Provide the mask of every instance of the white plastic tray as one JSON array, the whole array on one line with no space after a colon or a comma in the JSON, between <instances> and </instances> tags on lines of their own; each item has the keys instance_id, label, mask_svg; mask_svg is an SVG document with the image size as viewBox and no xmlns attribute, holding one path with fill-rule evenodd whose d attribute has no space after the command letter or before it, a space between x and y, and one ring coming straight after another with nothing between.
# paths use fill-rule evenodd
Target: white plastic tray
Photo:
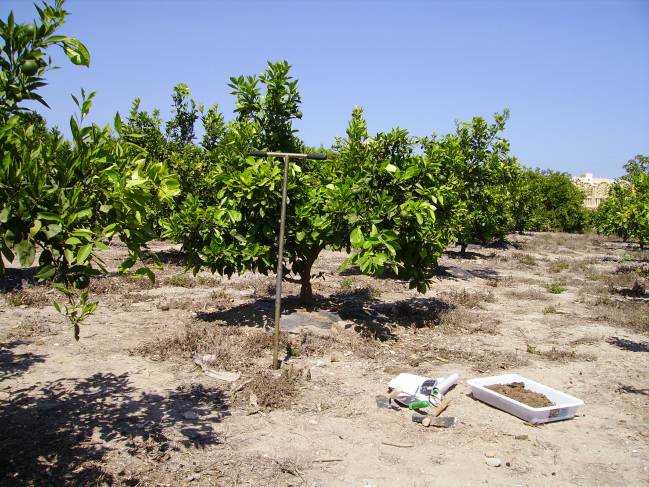
<instances>
[{"instance_id":1,"label":"white plastic tray","mask_svg":"<svg viewBox=\"0 0 649 487\"><path fill-rule=\"evenodd\" d=\"M582 400L516 374L505 374L501 375L467 380L472 391L473 397L531 423L544 423L574 418L578 408L584 404ZM526 389L543 394L556 405L540 408L534 408L484 387L495 384L508 384L513 382L523 382Z\"/></svg>"}]
</instances>

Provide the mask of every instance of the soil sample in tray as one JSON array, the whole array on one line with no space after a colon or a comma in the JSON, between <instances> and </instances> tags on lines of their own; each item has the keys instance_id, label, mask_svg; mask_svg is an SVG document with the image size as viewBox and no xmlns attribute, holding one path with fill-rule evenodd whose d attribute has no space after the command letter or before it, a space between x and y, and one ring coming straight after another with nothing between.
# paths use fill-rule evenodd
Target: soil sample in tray
<instances>
[{"instance_id":1,"label":"soil sample in tray","mask_svg":"<svg viewBox=\"0 0 649 487\"><path fill-rule=\"evenodd\" d=\"M513 382L508 384L496 384L485 386L487 388L505 396L534 408L553 406L556 405L543 394L526 389L523 382Z\"/></svg>"}]
</instances>

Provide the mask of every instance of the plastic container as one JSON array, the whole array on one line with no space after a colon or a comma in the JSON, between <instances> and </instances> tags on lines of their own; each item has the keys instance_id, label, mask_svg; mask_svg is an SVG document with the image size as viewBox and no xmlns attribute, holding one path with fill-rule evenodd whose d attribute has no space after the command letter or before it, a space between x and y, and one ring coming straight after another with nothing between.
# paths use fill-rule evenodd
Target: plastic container
<instances>
[{"instance_id":1,"label":"plastic container","mask_svg":"<svg viewBox=\"0 0 649 487\"><path fill-rule=\"evenodd\" d=\"M501 375L467 380L472 391L473 397L531 423L537 424L569 419L574 417L579 407L585 405L583 401L575 397L521 376L516 374L505 374ZM513 382L523 382L526 389L543 394L556 405L539 408L534 408L484 387L495 384L508 384Z\"/></svg>"}]
</instances>

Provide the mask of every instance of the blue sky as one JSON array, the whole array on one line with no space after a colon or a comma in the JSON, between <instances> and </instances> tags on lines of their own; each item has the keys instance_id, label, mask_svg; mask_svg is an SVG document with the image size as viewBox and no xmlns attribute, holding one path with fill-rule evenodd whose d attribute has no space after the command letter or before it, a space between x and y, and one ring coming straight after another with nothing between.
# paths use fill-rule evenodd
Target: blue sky
<instances>
[{"instance_id":1,"label":"blue sky","mask_svg":"<svg viewBox=\"0 0 649 487\"><path fill-rule=\"evenodd\" d=\"M353 106L363 105L371 132L401 126L418 135L451 131L455 121L510 108L511 118L506 133L515 154L523 164L577 173L589 171L599 176L620 177L623 164L637 153L649 154L649 0L583 1L314 1L68 0L65 5L70 14L62 32L80 38L93 55L90 69L75 67L54 55L63 69L51 73L43 94L53 109L43 111L50 124L65 127L74 108L70 96L82 87L98 92L91 119L103 124L112 120L115 111L127 112L133 98L140 97L144 108L158 107L167 115L172 87L178 82L187 82L195 99L207 105L218 103L230 118L233 102L227 86L229 76L261 72L267 60L289 60L302 91L304 119L297 124L304 141L313 145L330 145L336 135L343 134ZM3 18L13 9L20 21L34 18L32 2L25 0L1 0L0 11Z\"/></svg>"}]
</instances>

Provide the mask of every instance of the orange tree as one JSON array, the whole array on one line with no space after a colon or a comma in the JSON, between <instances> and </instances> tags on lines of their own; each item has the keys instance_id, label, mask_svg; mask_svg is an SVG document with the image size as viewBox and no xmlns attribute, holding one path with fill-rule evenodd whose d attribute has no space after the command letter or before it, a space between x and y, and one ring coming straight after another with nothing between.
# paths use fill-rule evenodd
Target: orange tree
<instances>
[{"instance_id":1,"label":"orange tree","mask_svg":"<svg viewBox=\"0 0 649 487\"><path fill-rule=\"evenodd\" d=\"M380 273L389 268L411 282L412 286L424 292L430 282L437 259L452 235L440 210L451 188L439 186L435 176L438 165L423 155L415 155L416 140L400 129L370 137L360 109L355 109L344 139L340 139L327 161L306 161L290 164L285 251L285 277L301 285L301 299L306 304L313 302L312 267L322 249L354 249L347 263L357 265L365 273ZM288 62L270 63L262 75L231 78L232 93L236 96L236 120L224 125L218 116L218 139L205 150L210 162L197 190L189 194L165 223L165 235L181 243L195 272L203 268L228 276L250 270L267 274L276 269L277 239L282 171L277 161L247 157L248 149L294 152L304 150L304 144L296 135L292 122L302 116L297 82L290 76Z\"/></svg>"},{"instance_id":2,"label":"orange tree","mask_svg":"<svg viewBox=\"0 0 649 487\"><path fill-rule=\"evenodd\" d=\"M2 75L0 86L0 250L5 260L27 267L37 264L36 278L50 282L66 296L67 303L55 305L68 319L78 340L80 323L95 309L96 303L88 302L88 287L91 277L106 270L97 251L106 247L103 240L117 235L128 245L129 255L119 268L125 272L140 258L142 245L154 236L150 216L161 202L170 199L178 193L177 183L162 163L150 163L136 144L115 139L112 128L84 124L84 119L90 110L94 93L73 97L80 114L70 119L71 141L65 141L57 131L47 131L37 117L21 106L24 100L34 100L47 105L37 90L45 84L43 76L52 67L45 51L52 45L60 45L74 64L89 65L90 58L86 48L76 39L54 35L66 18L62 0L50 5L36 6L40 19L30 24L17 24L12 13L0 25ZM143 267L134 274L154 277L150 269ZM115 118L115 132L122 131L122 123L118 114ZM0 258L0 273L4 271L4 262Z\"/></svg>"}]
</instances>

